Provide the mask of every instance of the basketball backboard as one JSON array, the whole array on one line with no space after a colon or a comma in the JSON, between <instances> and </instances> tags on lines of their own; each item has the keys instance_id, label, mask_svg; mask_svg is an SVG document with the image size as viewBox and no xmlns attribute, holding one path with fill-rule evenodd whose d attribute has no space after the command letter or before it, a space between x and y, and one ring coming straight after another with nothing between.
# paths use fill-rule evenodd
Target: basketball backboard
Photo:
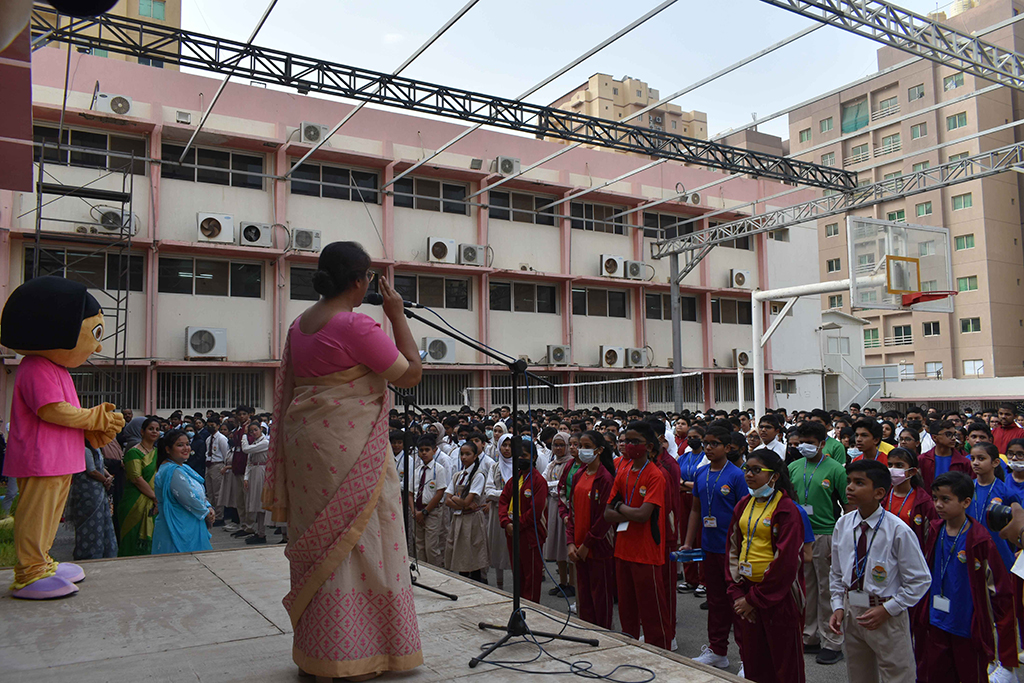
<instances>
[{"instance_id":1,"label":"basketball backboard","mask_svg":"<svg viewBox=\"0 0 1024 683\"><path fill-rule=\"evenodd\" d=\"M947 313L953 313L952 295L947 293L955 289L952 279L950 231L946 228L918 225L860 217L847 217L848 252L850 279L850 302L853 309L911 310Z\"/></svg>"}]
</instances>

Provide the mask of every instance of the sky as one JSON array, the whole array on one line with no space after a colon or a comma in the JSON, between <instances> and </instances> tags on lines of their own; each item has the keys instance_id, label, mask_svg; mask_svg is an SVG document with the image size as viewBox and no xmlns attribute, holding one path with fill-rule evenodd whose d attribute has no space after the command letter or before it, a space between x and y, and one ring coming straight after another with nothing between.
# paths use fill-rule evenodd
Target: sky
<instances>
[{"instance_id":1,"label":"sky","mask_svg":"<svg viewBox=\"0 0 1024 683\"><path fill-rule=\"evenodd\" d=\"M553 2L549 0L482 0L402 73L410 78L514 98L660 3L656 0L628 3L599 0ZM791 35L816 22L756 0L679 1L527 99L545 105L579 86L593 73L608 73L619 79L625 75L643 80L666 96ZM351 0L280 0L254 43L334 62L387 72L395 69L465 4L465 0ZM753 113L763 116L799 103L877 71L876 42L827 26L675 101L682 109L707 112L710 135L750 122ZM183 28L245 42L270 0L182 0ZM923 14L941 8L932 0L900 0L901 7ZM787 116L759 126L761 131L788 138Z\"/></svg>"}]
</instances>

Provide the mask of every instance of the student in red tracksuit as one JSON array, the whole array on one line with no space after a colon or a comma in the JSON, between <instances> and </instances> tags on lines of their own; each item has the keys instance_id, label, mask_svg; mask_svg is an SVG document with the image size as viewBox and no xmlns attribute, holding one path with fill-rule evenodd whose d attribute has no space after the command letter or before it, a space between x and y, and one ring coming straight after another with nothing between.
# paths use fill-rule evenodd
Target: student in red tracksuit
<instances>
[{"instance_id":1,"label":"student in red tracksuit","mask_svg":"<svg viewBox=\"0 0 1024 683\"><path fill-rule=\"evenodd\" d=\"M932 487L936 510L941 519L932 523L925 554L933 575L932 587L925 598L927 607L920 616L927 626L926 657L918 678L933 683L985 683L988 679L987 666L994 658L1011 671L1018 666L1011 587L1006 567L986 527L966 514L975 491L972 480L961 472L948 472L936 477ZM993 631L998 635L998 645Z\"/></svg>"},{"instance_id":2,"label":"student in red tracksuit","mask_svg":"<svg viewBox=\"0 0 1024 683\"><path fill-rule=\"evenodd\" d=\"M615 470L611 452L603 435L591 429L581 435L578 456L583 468L576 472L567 490L571 506L566 506L566 537L569 559L576 565L577 579L577 603L579 616L583 620L608 629L612 628L613 602L615 593L613 548L607 536L611 525L603 516L614 481ZM559 498L560 507L565 505Z\"/></svg>"},{"instance_id":3,"label":"student in red tracksuit","mask_svg":"<svg viewBox=\"0 0 1024 683\"><path fill-rule=\"evenodd\" d=\"M933 481L937 476L950 471L958 471L967 474L972 480L975 476L970 459L966 453L958 447L955 440L956 434L954 425L951 420L933 422L929 427L929 432L932 436L936 446L919 456L919 467L924 489L930 492Z\"/></svg>"},{"instance_id":4,"label":"student in red tracksuit","mask_svg":"<svg viewBox=\"0 0 1024 683\"><path fill-rule=\"evenodd\" d=\"M803 648L803 611L805 600L803 557L805 531L803 519L797 506L787 466L772 449L762 448L754 451L742 466L750 493L742 498L734 509L727 542L727 590L736 615L735 626L746 679L759 683L803 683L805 679Z\"/></svg>"},{"instance_id":5,"label":"student in red tracksuit","mask_svg":"<svg viewBox=\"0 0 1024 683\"><path fill-rule=\"evenodd\" d=\"M667 650L670 644L668 602L663 579L665 528L665 478L658 466L653 462L662 447L650 424L646 422L633 422L628 424L624 435L623 454L610 495L611 501L604 511L605 520L615 525L617 530L615 543L616 575L620 623L622 631L638 639L642 629L646 643Z\"/></svg>"},{"instance_id":6,"label":"student in red tracksuit","mask_svg":"<svg viewBox=\"0 0 1024 683\"><path fill-rule=\"evenodd\" d=\"M681 470L677 461L668 454L665 432L665 423L654 418L650 422L660 442L660 451L655 461L665 478L665 523L666 535L664 547L666 556L663 570L666 594L668 598L669 615L668 630L670 641L675 639L677 602L675 594L677 581L677 562L668 556L680 547L685 531L680 528L681 510Z\"/></svg>"},{"instance_id":7,"label":"student in red tracksuit","mask_svg":"<svg viewBox=\"0 0 1024 683\"><path fill-rule=\"evenodd\" d=\"M511 477L503 488L498 505L500 526L505 529L508 551L511 558L513 540L512 497L518 489L520 513L519 524L519 541L522 597L539 603L544 571L541 549L547 536L548 487L543 475L534 467L537 457L535 445L531 441L523 440L519 463L520 473L518 484Z\"/></svg>"}]
</instances>

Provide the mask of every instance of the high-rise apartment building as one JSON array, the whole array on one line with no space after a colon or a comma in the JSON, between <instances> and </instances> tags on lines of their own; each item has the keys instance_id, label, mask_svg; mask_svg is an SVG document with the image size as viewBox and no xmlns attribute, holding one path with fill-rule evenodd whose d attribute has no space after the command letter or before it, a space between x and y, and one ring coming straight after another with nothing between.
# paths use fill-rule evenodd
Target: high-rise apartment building
<instances>
[{"instance_id":1,"label":"high-rise apartment building","mask_svg":"<svg viewBox=\"0 0 1024 683\"><path fill-rule=\"evenodd\" d=\"M620 81L607 74L598 73L591 76L586 82L555 101L550 106L563 110L609 120L622 120L660 100L659 90L650 88L645 82L625 76ZM707 139L707 114L699 111L684 112L678 105L667 103L630 122L638 127L664 131L692 138Z\"/></svg>"},{"instance_id":2,"label":"high-rise apartment building","mask_svg":"<svg viewBox=\"0 0 1024 683\"><path fill-rule=\"evenodd\" d=\"M869 301L850 301L848 292L822 296L822 308L853 312L867 322L863 332L867 365L897 365L904 376L955 378L1023 375L1024 369L1024 235L1022 231L1024 184L1019 174L1004 173L861 209L852 213L879 219L950 228L952 236L952 286L956 291L953 314L871 310ZM897 185L902 175L1021 141L1024 129L1005 125L1024 118L1020 93L942 65L887 47L878 50L879 73L789 113L790 147L795 158L857 171L860 184L890 180ZM849 277L848 249L843 215L818 220L819 266L822 281ZM957 28L976 34L1023 11L1024 3L1008 0L985 0L980 3L958 3ZM1018 52L1024 50L1024 26L1018 23L985 34L985 40ZM922 290L937 288L934 282L922 281Z\"/></svg>"}]
</instances>

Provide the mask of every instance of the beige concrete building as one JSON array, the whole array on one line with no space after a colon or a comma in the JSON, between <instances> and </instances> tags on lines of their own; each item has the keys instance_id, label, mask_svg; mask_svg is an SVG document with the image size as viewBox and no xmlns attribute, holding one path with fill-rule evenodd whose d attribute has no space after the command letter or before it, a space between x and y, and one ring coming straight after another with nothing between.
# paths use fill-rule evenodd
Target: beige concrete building
<instances>
[{"instance_id":1,"label":"beige concrete building","mask_svg":"<svg viewBox=\"0 0 1024 683\"><path fill-rule=\"evenodd\" d=\"M1023 181L1018 174L1004 173L856 211L855 215L949 228L952 234L952 289L958 290L952 314L867 310L852 311L868 322L863 333L867 365L896 364L905 376L955 378L1024 375L1024 236L1022 232ZM879 75L793 111L789 116L790 145L795 158L855 170L862 184L890 179L898 183L899 176L1020 141L1024 132L1019 126L980 136L976 134L1024 118L1019 93L921 58L886 72L912 57L888 47L878 50ZM850 277L844 215L818 220L819 268L822 281ZM979 4L962 3L954 25L963 30L975 33L1024 11L1024 3L1012 0L985 0ZM986 34L986 40L1018 52L1024 50L1024 27L1019 23ZM823 295L822 308L852 312L848 294ZM922 290L933 284L922 281Z\"/></svg>"},{"instance_id":2,"label":"beige concrete building","mask_svg":"<svg viewBox=\"0 0 1024 683\"><path fill-rule=\"evenodd\" d=\"M651 88L645 82L625 76L620 81L607 74L598 73L590 77L587 82L553 102L550 106L567 111L610 120L625 119L660 99L659 91ZM638 127L664 131L697 139L707 139L707 114L699 111L684 112L679 106L668 103L631 122Z\"/></svg>"},{"instance_id":3,"label":"beige concrete building","mask_svg":"<svg viewBox=\"0 0 1024 683\"><path fill-rule=\"evenodd\" d=\"M106 14L160 24L172 28L181 28L181 0L118 0L115 6ZM79 52L86 52L98 56L174 70L179 70L176 64L166 64L160 59L141 58L113 53L103 49L95 48L90 49L78 48ZM62 15L60 21L62 26L67 24L70 18ZM40 4L38 11L46 14L48 7ZM108 39L117 38L116 34L102 36ZM164 49L170 49L174 42Z\"/></svg>"}]
</instances>

